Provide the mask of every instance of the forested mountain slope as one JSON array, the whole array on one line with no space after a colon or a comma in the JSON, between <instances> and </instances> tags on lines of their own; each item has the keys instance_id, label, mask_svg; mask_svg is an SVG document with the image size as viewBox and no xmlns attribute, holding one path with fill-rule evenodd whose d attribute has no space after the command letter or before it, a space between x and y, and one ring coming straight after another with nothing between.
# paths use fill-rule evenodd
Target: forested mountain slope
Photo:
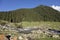
<instances>
[{"instance_id":1,"label":"forested mountain slope","mask_svg":"<svg viewBox=\"0 0 60 40\"><path fill-rule=\"evenodd\" d=\"M58 11L53 9L53 8L46 6L41 5L39 6L38 6L34 8L28 8L30 9L27 8L19 9L11 11L5 12L0 12L0 20L3 20L11 22L16 22L29 21L29 22L34 21L49 21L60 22L60 12L58 12Z\"/></svg>"}]
</instances>

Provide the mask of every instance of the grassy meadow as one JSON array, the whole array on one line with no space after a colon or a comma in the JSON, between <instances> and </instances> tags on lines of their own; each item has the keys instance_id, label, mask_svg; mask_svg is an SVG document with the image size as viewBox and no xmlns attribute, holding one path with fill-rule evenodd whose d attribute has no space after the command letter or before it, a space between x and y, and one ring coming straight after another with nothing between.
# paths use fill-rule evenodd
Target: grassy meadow
<instances>
[{"instance_id":1,"label":"grassy meadow","mask_svg":"<svg viewBox=\"0 0 60 40\"><path fill-rule=\"evenodd\" d=\"M24 21L26 22L17 23L17 25L22 25L24 27L45 27L57 29L60 29L60 22L51 22L47 21L47 22L42 21L38 22L30 22Z\"/></svg>"}]
</instances>

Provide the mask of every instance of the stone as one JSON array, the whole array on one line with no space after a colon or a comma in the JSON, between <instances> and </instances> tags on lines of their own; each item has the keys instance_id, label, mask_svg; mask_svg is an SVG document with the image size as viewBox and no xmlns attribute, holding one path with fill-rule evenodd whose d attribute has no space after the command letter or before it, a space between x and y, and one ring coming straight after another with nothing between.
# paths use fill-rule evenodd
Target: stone
<instances>
[{"instance_id":1,"label":"stone","mask_svg":"<svg viewBox=\"0 0 60 40\"><path fill-rule=\"evenodd\" d=\"M4 34L0 34L0 40L5 40L6 39Z\"/></svg>"},{"instance_id":2,"label":"stone","mask_svg":"<svg viewBox=\"0 0 60 40\"><path fill-rule=\"evenodd\" d=\"M54 38L59 38L59 35L53 35Z\"/></svg>"}]
</instances>

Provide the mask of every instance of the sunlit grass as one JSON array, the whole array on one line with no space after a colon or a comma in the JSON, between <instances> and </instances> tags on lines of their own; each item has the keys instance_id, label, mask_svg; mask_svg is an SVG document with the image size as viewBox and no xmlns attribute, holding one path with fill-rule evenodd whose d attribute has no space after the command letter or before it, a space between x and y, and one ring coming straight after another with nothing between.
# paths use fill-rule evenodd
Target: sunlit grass
<instances>
[{"instance_id":1,"label":"sunlit grass","mask_svg":"<svg viewBox=\"0 0 60 40\"><path fill-rule=\"evenodd\" d=\"M46 22L40 21L42 22L22 22L22 26L25 27L35 27L33 26L42 27L49 27L57 29L60 29L60 22Z\"/></svg>"},{"instance_id":2,"label":"sunlit grass","mask_svg":"<svg viewBox=\"0 0 60 40\"><path fill-rule=\"evenodd\" d=\"M60 40L60 39L56 38L50 38L46 37L48 38L37 38L34 40Z\"/></svg>"}]
</instances>

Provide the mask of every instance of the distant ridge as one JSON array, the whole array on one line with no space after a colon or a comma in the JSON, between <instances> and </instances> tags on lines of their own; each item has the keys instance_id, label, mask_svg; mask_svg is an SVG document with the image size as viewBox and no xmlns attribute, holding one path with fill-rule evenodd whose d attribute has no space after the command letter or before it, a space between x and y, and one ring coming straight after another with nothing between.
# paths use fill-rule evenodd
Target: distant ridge
<instances>
[{"instance_id":1,"label":"distant ridge","mask_svg":"<svg viewBox=\"0 0 60 40\"><path fill-rule=\"evenodd\" d=\"M0 20L3 20L11 22L16 22L29 21L27 22L36 21L49 21L60 22L60 12L58 12L58 11L53 9L53 8L47 6L41 5L39 6L38 6L34 8L29 9L27 8L20 9L11 11L5 12L0 12Z\"/></svg>"}]
</instances>

